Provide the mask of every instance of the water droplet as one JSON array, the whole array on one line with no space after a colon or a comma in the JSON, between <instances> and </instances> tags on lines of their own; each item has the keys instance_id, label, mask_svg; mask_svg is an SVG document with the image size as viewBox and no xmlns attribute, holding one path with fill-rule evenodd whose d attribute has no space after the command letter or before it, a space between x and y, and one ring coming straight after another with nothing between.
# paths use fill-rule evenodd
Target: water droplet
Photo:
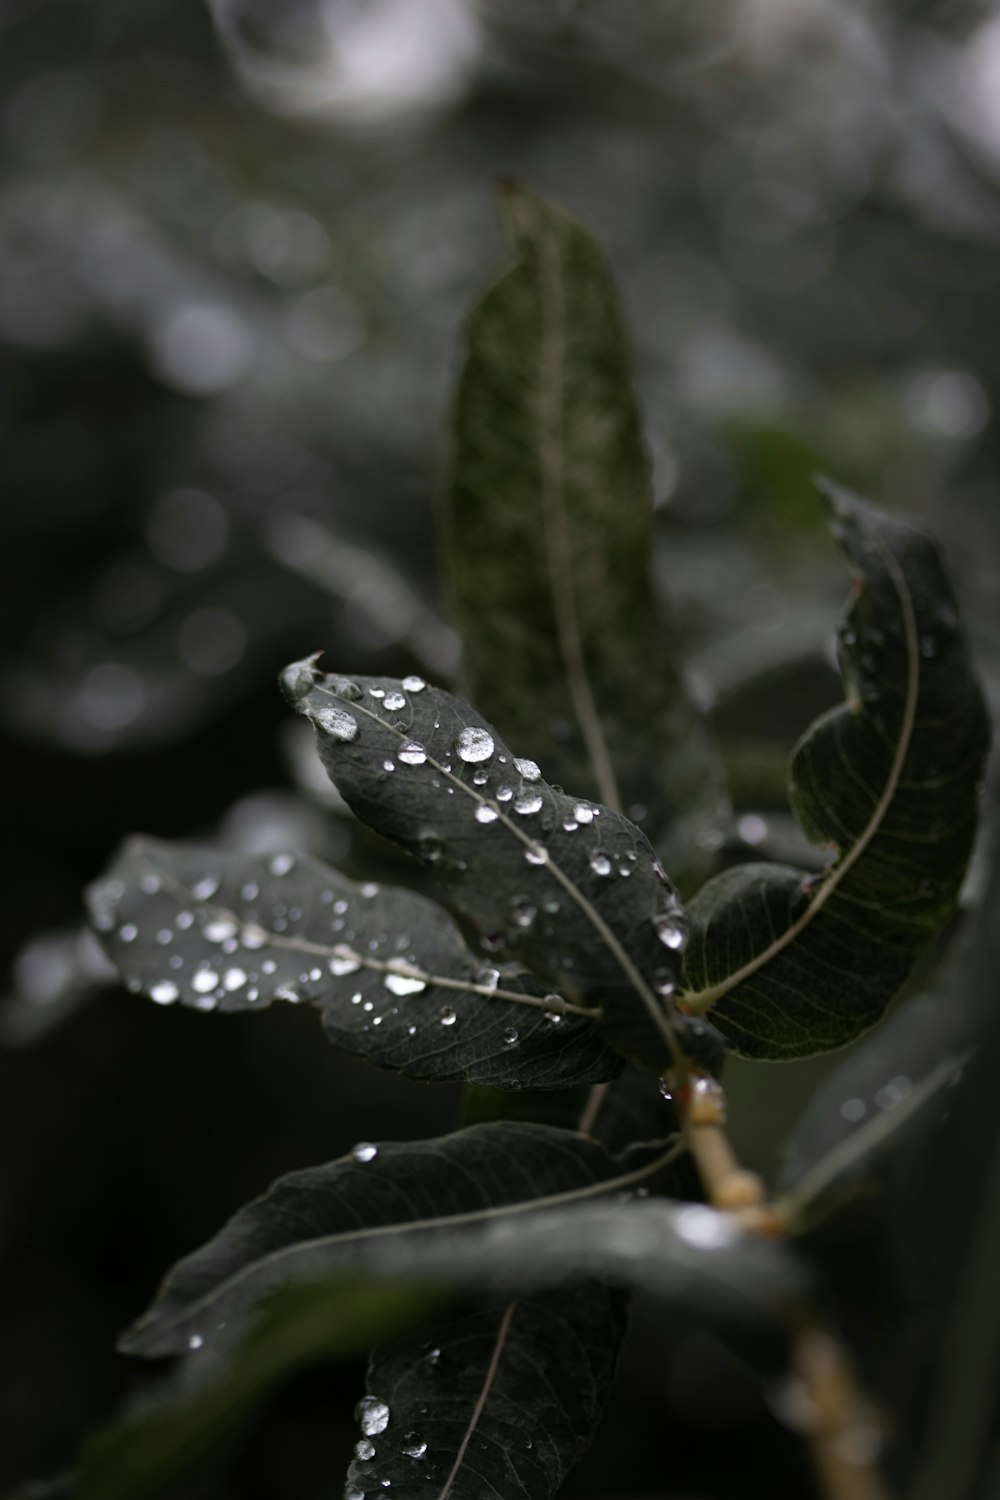
<instances>
[{"instance_id":1,"label":"water droplet","mask_svg":"<svg viewBox=\"0 0 1000 1500\"><path fill-rule=\"evenodd\" d=\"M526 781L531 782L535 782L539 780L541 776L540 768L533 760L527 759L523 759L514 757L514 765L521 776Z\"/></svg>"},{"instance_id":2,"label":"water droplet","mask_svg":"<svg viewBox=\"0 0 1000 1500\"><path fill-rule=\"evenodd\" d=\"M498 801L503 802L507 802L511 800L513 796L513 790L506 785L502 785L497 790L496 796Z\"/></svg>"},{"instance_id":3,"label":"water droplet","mask_svg":"<svg viewBox=\"0 0 1000 1500\"><path fill-rule=\"evenodd\" d=\"M166 1005L175 1002L179 996L178 987L172 981L164 980L158 982L151 987L150 996L157 1004Z\"/></svg>"},{"instance_id":4,"label":"water droplet","mask_svg":"<svg viewBox=\"0 0 1000 1500\"><path fill-rule=\"evenodd\" d=\"M875 1095L875 1104L879 1109L886 1110L894 1108L906 1098L912 1090L912 1083L908 1077L900 1075L889 1080Z\"/></svg>"},{"instance_id":5,"label":"water droplet","mask_svg":"<svg viewBox=\"0 0 1000 1500\"><path fill-rule=\"evenodd\" d=\"M845 1101L841 1106L840 1114L847 1123L857 1123L861 1121L867 1112L867 1107L864 1100L856 1096Z\"/></svg>"},{"instance_id":6,"label":"water droplet","mask_svg":"<svg viewBox=\"0 0 1000 1500\"><path fill-rule=\"evenodd\" d=\"M659 1080L659 1091L662 1097L668 1101L672 1101L673 1097L673 1085L668 1075L662 1075Z\"/></svg>"},{"instance_id":7,"label":"water droplet","mask_svg":"<svg viewBox=\"0 0 1000 1500\"><path fill-rule=\"evenodd\" d=\"M378 700L385 698L385 690L378 688L372 687L368 689L369 695Z\"/></svg>"},{"instance_id":8,"label":"water droplet","mask_svg":"<svg viewBox=\"0 0 1000 1500\"><path fill-rule=\"evenodd\" d=\"M455 1024L457 1017L455 1010L451 1006L446 1006L439 1012L439 1020L441 1025L450 1027Z\"/></svg>"},{"instance_id":9,"label":"water droplet","mask_svg":"<svg viewBox=\"0 0 1000 1500\"><path fill-rule=\"evenodd\" d=\"M374 882L365 882L359 888L360 895L366 899L374 898L378 893L380 888L378 884Z\"/></svg>"},{"instance_id":10,"label":"water droplet","mask_svg":"<svg viewBox=\"0 0 1000 1500\"><path fill-rule=\"evenodd\" d=\"M571 832L578 830L579 825L574 819L565 819L562 824L564 831Z\"/></svg>"},{"instance_id":11,"label":"water droplet","mask_svg":"<svg viewBox=\"0 0 1000 1500\"><path fill-rule=\"evenodd\" d=\"M590 806L583 803L575 804L573 811L573 816L578 824L589 824L593 821L595 814L595 810Z\"/></svg>"},{"instance_id":12,"label":"water droplet","mask_svg":"<svg viewBox=\"0 0 1000 1500\"><path fill-rule=\"evenodd\" d=\"M611 874L612 870L612 863L609 857L603 852L599 850L594 850L590 857L590 868L599 876L607 876Z\"/></svg>"},{"instance_id":13,"label":"water droplet","mask_svg":"<svg viewBox=\"0 0 1000 1500\"><path fill-rule=\"evenodd\" d=\"M405 1456L416 1458L423 1457L427 1450L428 1444L424 1441L414 1431L405 1434L401 1452Z\"/></svg>"},{"instance_id":14,"label":"water droplet","mask_svg":"<svg viewBox=\"0 0 1000 1500\"><path fill-rule=\"evenodd\" d=\"M492 992L496 989L500 978L500 971L494 967L484 966L477 971L475 978L476 984L481 988Z\"/></svg>"},{"instance_id":15,"label":"water droplet","mask_svg":"<svg viewBox=\"0 0 1000 1500\"><path fill-rule=\"evenodd\" d=\"M534 792L523 792L515 799L514 808L517 813L524 815L529 815L537 812L543 807L543 799L540 793Z\"/></svg>"},{"instance_id":16,"label":"water droplet","mask_svg":"<svg viewBox=\"0 0 1000 1500\"><path fill-rule=\"evenodd\" d=\"M311 713L310 717L316 726L338 742L349 742L354 740L358 733L358 724L354 716L342 708L334 706L324 706Z\"/></svg>"},{"instance_id":17,"label":"water droplet","mask_svg":"<svg viewBox=\"0 0 1000 1500\"><path fill-rule=\"evenodd\" d=\"M394 772L396 768L395 762L390 759L383 760L383 769L388 773Z\"/></svg>"},{"instance_id":18,"label":"water droplet","mask_svg":"<svg viewBox=\"0 0 1000 1500\"><path fill-rule=\"evenodd\" d=\"M531 926L535 920L537 914L536 907L526 898L521 895L512 899L511 904L511 915L514 925L520 928L525 929Z\"/></svg>"},{"instance_id":19,"label":"water droplet","mask_svg":"<svg viewBox=\"0 0 1000 1500\"><path fill-rule=\"evenodd\" d=\"M706 1206L692 1204L680 1209L674 1217L674 1226L679 1236L689 1244L700 1249L711 1249L720 1248L732 1242L740 1232L735 1228L726 1215Z\"/></svg>"},{"instance_id":20,"label":"water droplet","mask_svg":"<svg viewBox=\"0 0 1000 1500\"><path fill-rule=\"evenodd\" d=\"M118 936L121 941L125 943L130 943L134 941L138 935L138 929L135 924L129 923L123 925L119 931Z\"/></svg>"},{"instance_id":21,"label":"water droplet","mask_svg":"<svg viewBox=\"0 0 1000 1500\"><path fill-rule=\"evenodd\" d=\"M295 864L295 857L290 853L278 853L271 858L268 866L270 873L278 877L282 877L293 871Z\"/></svg>"},{"instance_id":22,"label":"water droplet","mask_svg":"<svg viewBox=\"0 0 1000 1500\"><path fill-rule=\"evenodd\" d=\"M519 1034L516 1028L512 1027L507 1027L503 1033L503 1040L505 1045L512 1046L517 1044L519 1039Z\"/></svg>"},{"instance_id":23,"label":"water droplet","mask_svg":"<svg viewBox=\"0 0 1000 1500\"><path fill-rule=\"evenodd\" d=\"M475 820L479 823L485 825L496 821L499 815L497 809L490 804L486 803L480 803L475 810Z\"/></svg>"},{"instance_id":24,"label":"water droplet","mask_svg":"<svg viewBox=\"0 0 1000 1500\"><path fill-rule=\"evenodd\" d=\"M365 1436L370 1437L379 1434L385 1430L389 1423L390 1411L388 1405L377 1397L369 1395L362 1398L355 1411L355 1416Z\"/></svg>"},{"instance_id":25,"label":"water droplet","mask_svg":"<svg viewBox=\"0 0 1000 1500\"><path fill-rule=\"evenodd\" d=\"M363 1438L355 1444L354 1451L355 1457L362 1461L369 1461L375 1457L376 1451L374 1444L367 1438Z\"/></svg>"},{"instance_id":26,"label":"water droplet","mask_svg":"<svg viewBox=\"0 0 1000 1500\"><path fill-rule=\"evenodd\" d=\"M669 970L659 970L654 975L654 988L660 996L667 998L675 992L676 988L675 975Z\"/></svg>"},{"instance_id":27,"label":"water droplet","mask_svg":"<svg viewBox=\"0 0 1000 1500\"><path fill-rule=\"evenodd\" d=\"M204 925L203 932L204 937L210 942L221 943L233 937L237 930L237 924L233 920L227 918L210 921Z\"/></svg>"},{"instance_id":28,"label":"water droplet","mask_svg":"<svg viewBox=\"0 0 1000 1500\"><path fill-rule=\"evenodd\" d=\"M214 970L207 968L197 970L192 979L192 988L199 994L207 994L216 988L219 983L219 976Z\"/></svg>"},{"instance_id":29,"label":"water droplet","mask_svg":"<svg viewBox=\"0 0 1000 1500\"><path fill-rule=\"evenodd\" d=\"M534 843L525 850L524 858L530 864L534 866L540 866L544 865L548 862L549 856L547 849Z\"/></svg>"},{"instance_id":30,"label":"water droplet","mask_svg":"<svg viewBox=\"0 0 1000 1500\"><path fill-rule=\"evenodd\" d=\"M494 754L495 746L492 736L485 729L474 726L466 726L458 735L455 742L455 748L461 760L468 763L476 763L486 761Z\"/></svg>"},{"instance_id":31,"label":"water droplet","mask_svg":"<svg viewBox=\"0 0 1000 1500\"><path fill-rule=\"evenodd\" d=\"M413 974L401 972L390 972L385 975L383 982L384 986L393 994L400 997L420 993L426 988L426 980Z\"/></svg>"},{"instance_id":32,"label":"water droplet","mask_svg":"<svg viewBox=\"0 0 1000 1500\"><path fill-rule=\"evenodd\" d=\"M543 1018L552 1025L559 1025L563 1023L564 1019L564 1015L558 1011L546 1011Z\"/></svg>"},{"instance_id":33,"label":"water droplet","mask_svg":"<svg viewBox=\"0 0 1000 1500\"><path fill-rule=\"evenodd\" d=\"M388 710L393 712L398 711L406 707L406 700L402 693L395 691L391 691L386 694L384 701L384 707Z\"/></svg>"},{"instance_id":34,"label":"water droplet","mask_svg":"<svg viewBox=\"0 0 1000 1500\"><path fill-rule=\"evenodd\" d=\"M478 769L472 777L473 785L478 786L482 786L486 785L489 779L488 772L482 769Z\"/></svg>"},{"instance_id":35,"label":"water droplet","mask_svg":"<svg viewBox=\"0 0 1000 1500\"><path fill-rule=\"evenodd\" d=\"M683 947L686 940L686 932L673 914L663 914L653 919L659 941L670 949L676 951Z\"/></svg>"},{"instance_id":36,"label":"water droplet","mask_svg":"<svg viewBox=\"0 0 1000 1500\"><path fill-rule=\"evenodd\" d=\"M369 1142L358 1142L351 1150L351 1155L354 1160L359 1163L367 1163L372 1161L378 1156L378 1146Z\"/></svg>"},{"instance_id":37,"label":"water droplet","mask_svg":"<svg viewBox=\"0 0 1000 1500\"><path fill-rule=\"evenodd\" d=\"M145 894L150 895L158 893L161 888L161 883L159 877L154 873L147 873L142 876L139 883L141 891Z\"/></svg>"},{"instance_id":38,"label":"water droplet","mask_svg":"<svg viewBox=\"0 0 1000 1500\"><path fill-rule=\"evenodd\" d=\"M267 943L268 935L264 929L254 924L248 924L243 927L240 934L240 939L244 947L252 950L261 948Z\"/></svg>"},{"instance_id":39,"label":"water droplet","mask_svg":"<svg viewBox=\"0 0 1000 1500\"><path fill-rule=\"evenodd\" d=\"M356 972L361 966L361 959L348 945L336 945L328 962L328 967L331 974L336 977L342 977Z\"/></svg>"},{"instance_id":40,"label":"water droplet","mask_svg":"<svg viewBox=\"0 0 1000 1500\"><path fill-rule=\"evenodd\" d=\"M365 1492L363 1488L352 1483L346 1486L343 1495L343 1500L365 1500Z\"/></svg>"},{"instance_id":41,"label":"water droplet","mask_svg":"<svg viewBox=\"0 0 1000 1500\"><path fill-rule=\"evenodd\" d=\"M416 675L408 675L402 679L402 686L404 690L411 693L415 693L423 691L426 687L425 681L420 677Z\"/></svg>"}]
</instances>

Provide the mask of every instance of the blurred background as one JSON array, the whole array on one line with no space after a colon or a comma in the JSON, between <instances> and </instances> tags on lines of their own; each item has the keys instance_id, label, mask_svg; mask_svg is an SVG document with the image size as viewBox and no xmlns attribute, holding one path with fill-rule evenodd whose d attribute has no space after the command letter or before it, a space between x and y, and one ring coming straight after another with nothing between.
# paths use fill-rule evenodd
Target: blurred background
<instances>
[{"instance_id":1,"label":"blurred background","mask_svg":"<svg viewBox=\"0 0 1000 1500\"><path fill-rule=\"evenodd\" d=\"M456 1093L399 1082L334 1055L310 1014L210 1017L149 1007L118 990L81 922L80 892L126 832L221 840L234 849L308 848L355 874L409 876L338 808L273 684L280 665L324 646L329 667L455 679L459 647L441 606L434 519L464 315L505 258L495 179L512 174L580 216L607 249L630 326L654 466L658 576L696 696L712 716L732 774L735 818L716 835L722 856L781 854L795 842L783 801L783 759L810 717L839 698L829 642L847 584L808 481L818 469L932 525L946 545L993 708L1000 697L998 450L1000 446L1000 14L982 0L699 0L87 0L2 0L0 21L0 721L6 801L0 1026L0 1486L68 1466L82 1432L142 1378L111 1347L168 1265L280 1172L332 1157L359 1137L434 1134L455 1122ZM632 1347L607 1430L566 1494L732 1496L809 1494L798 1441L774 1424L758 1383L702 1339ZM338 1491L360 1370L306 1377L271 1410L228 1494L235 1500L285 1500ZM804 1063L761 1090L762 1069L736 1070L734 1116L747 1159L773 1175L779 1141L824 1067Z\"/></svg>"}]
</instances>

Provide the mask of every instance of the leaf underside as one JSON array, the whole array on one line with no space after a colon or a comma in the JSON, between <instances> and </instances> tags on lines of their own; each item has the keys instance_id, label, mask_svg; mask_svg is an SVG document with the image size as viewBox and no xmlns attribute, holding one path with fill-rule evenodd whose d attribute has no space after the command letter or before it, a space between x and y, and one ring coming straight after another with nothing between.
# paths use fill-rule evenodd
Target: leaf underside
<instances>
[{"instance_id":1,"label":"leaf underside","mask_svg":"<svg viewBox=\"0 0 1000 1500\"><path fill-rule=\"evenodd\" d=\"M661 1066L667 1059L663 997L674 987L684 926L679 899L643 833L620 813L562 792L545 781L534 762L516 759L493 728L463 701L431 686L407 687L407 679L348 677L320 672L312 660L288 667L282 681L294 707L313 721L323 764L342 795L360 819L425 862L460 910L474 923L491 954L518 959L569 999L602 1007L604 1034L621 1051Z\"/></svg>"},{"instance_id":2,"label":"leaf underside","mask_svg":"<svg viewBox=\"0 0 1000 1500\"><path fill-rule=\"evenodd\" d=\"M779 865L743 865L710 881L689 906L690 934L685 959L681 1004L701 1013L708 1009L732 1049L752 1058L795 1058L842 1046L878 1020L925 947L952 915L976 828L977 790L988 742L987 717L948 580L935 546L912 527L843 492L829 490L835 536L859 575L855 596L839 638L839 656L848 702L813 725L795 750L789 774L792 810L812 843L836 848L836 861L821 878Z\"/></svg>"},{"instance_id":3,"label":"leaf underside","mask_svg":"<svg viewBox=\"0 0 1000 1500\"><path fill-rule=\"evenodd\" d=\"M674 646L660 616L651 581L652 508L649 464L631 384L627 347L607 269L593 239L563 213L514 186L505 195L518 263L483 299L469 325L467 357L457 394L445 537L451 599L462 636L468 694L513 742L531 744L553 779L635 818L669 862L692 859L692 835L718 818L723 798L721 768L703 724L685 691Z\"/></svg>"},{"instance_id":4,"label":"leaf underside","mask_svg":"<svg viewBox=\"0 0 1000 1500\"><path fill-rule=\"evenodd\" d=\"M404 890L352 882L312 857L302 855L236 856L196 846L136 838L129 840L105 877L88 892L93 920L128 986L162 1003L181 1003L201 1010L260 1010L276 1000L314 1004L332 1043L383 1067L423 1080L469 1080L500 1087L566 1087L608 1079L620 1071L620 1061L600 1040L593 1019L568 1011L562 998L522 971L487 965L469 949L451 918L429 900Z\"/></svg>"}]
</instances>

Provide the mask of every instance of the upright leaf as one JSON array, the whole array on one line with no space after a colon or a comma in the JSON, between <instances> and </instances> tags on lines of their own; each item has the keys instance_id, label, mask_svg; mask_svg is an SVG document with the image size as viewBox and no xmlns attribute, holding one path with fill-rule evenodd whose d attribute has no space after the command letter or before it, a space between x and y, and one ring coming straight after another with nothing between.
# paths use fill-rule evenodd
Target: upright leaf
<instances>
[{"instance_id":1,"label":"upright leaf","mask_svg":"<svg viewBox=\"0 0 1000 1500\"><path fill-rule=\"evenodd\" d=\"M363 821L425 861L456 903L474 922L491 952L515 956L578 1003L603 1005L609 1038L623 1049L662 1064L672 1043L664 1000L674 989L684 926L679 900L644 835L625 816L548 785L534 761L516 758L489 724L464 702L415 678L351 678L319 672L312 659L287 668L282 683L294 707L314 722L322 762L346 801Z\"/></svg>"},{"instance_id":2,"label":"upright leaf","mask_svg":"<svg viewBox=\"0 0 1000 1500\"><path fill-rule=\"evenodd\" d=\"M628 351L608 273L594 241L570 218L513 185L505 197L518 263L486 296L469 323L467 357L458 389L445 538L451 597L462 636L469 695L513 742L533 745L553 779L636 819L671 863L692 856L692 834L718 816L722 795L721 770L703 724L686 693L674 645L660 615L651 582L652 505L649 465L631 385Z\"/></svg>"},{"instance_id":3,"label":"upright leaf","mask_svg":"<svg viewBox=\"0 0 1000 1500\"><path fill-rule=\"evenodd\" d=\"M285 1286L371 1264L379 1246L399 1270L412 1260L426 1236L448 1244L455 1230L518 1221L525 1213L571 1204L657 1182L676 1149L647 1152L642 1163L625 1167L602 1147L578 1133L525 1123L506 1122L474 1126L441 1139L409 1143L361 1144L343 1159L283 1177L262 1197L241 1210L213 1240L175 1266L150 1311L122 1340L126 1352L148 1355L176 1354L212 1341L218 1327Z\"/></svg>"},{"instance_id":4,"label":"upright leaf","mask_svg":"<svg viewBox=\"0 0 1000 1500\"><path fill-rule=\"evenodd\" d=\"M303 855L236 856L195 846L135 837L128 841L106 876L88 892L94 922L130 989L143 991L159 1004L181 1003L200 1010L261 1010L276 1000L316 1005L330 1041L383 1067L428 1080L464 1079L504 1087L563 1087L613 1078L621 1063L600 1041L593 1020L520 969L487 966L470 951L451 918L428 900L404 890L354 883L314 858Z\"/></svg>"},{"instance_id":5,"label":"upright leaf","mask_svg":"<svg viewBox=\"0 0 1000 1500\"><path fill-rule=\"evenodd\" d=\"M843 1045L878 1020L928 942L941 930L954 908L976 826L977 788L988 742L987 718L950 587L935 545L907 524L831 486L827 492L835 535L859 575L855 595L838 643L848 702L813 725L794 752L789 778L793 810L811 841L834 848L836 859L823 876L809 876L784 865L748 865L729 870L709 883L691 903L681 1005L699 1012L712 1008L712 1018L734 1050L753 1057L794 1058Z\"/></svg>"}]
</instances>

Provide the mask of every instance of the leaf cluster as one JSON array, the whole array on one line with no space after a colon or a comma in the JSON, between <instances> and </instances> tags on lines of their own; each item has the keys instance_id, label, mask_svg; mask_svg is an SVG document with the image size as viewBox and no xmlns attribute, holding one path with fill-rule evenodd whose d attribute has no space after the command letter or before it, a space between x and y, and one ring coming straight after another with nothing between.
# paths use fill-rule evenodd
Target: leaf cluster
<instances>
[{"instance_id":1,"label":"leaf cluster","mask_svg":"<svg viewBox=\"0 0 1000 1500\"><path fill-rule=\"evenodd\" d=\"M832 1079L791 1143L774 1213L798 1246L753 1235L739 1217L707 1204L685 1158L697 1097L713 1097L724 1053L784 1061L846 1046L879 1020L954 911L973 840L988 724L953 596L935 545L904 521L826 485L833 534L854 574L853 598L838 637L844 704L809 728L791 758L789 797L803 834L820 852L819 869L761 862L710 872L714 833L727 813L720 757L693 702L652 585L650 476L613 289L594 242L563 214L513 186L506 194L516 262L474 312L458 394L444 528L452 602L464 643L467 699L415 676L371 677L324 671L312 656L282 673L288 703L313 726L323 767L356 818L417 861L442 898L351 879L296 850L254 858L140 837L128 842L89 894L93 924L129 990L206 1012L262 1009L276 1002L313 1006L331 1043L367 1062L424 1081L468 1084L470 1124L438 1140L360 1142L347 1157L285 1176L175 1267L122 1349L178 1362L165 1388L92 1440L80 1463L81 1500L135 1500L183 1493L191 1475L224 1458L273 1388L303 1364L375 1345L344 1495L552 1496L588 1445L613 1380L633 1290L649 1293L677 1320L709 1330L764 1372L786 1371L827 1269L810 1236L885 1160L888 1145L940 1115L942 1094L964 1067L981 1074L982 1016L927 999L928 1023L904 1010ZM946 1400L940 1442L952 1441Z\"/></svg>"}]
</instances>

